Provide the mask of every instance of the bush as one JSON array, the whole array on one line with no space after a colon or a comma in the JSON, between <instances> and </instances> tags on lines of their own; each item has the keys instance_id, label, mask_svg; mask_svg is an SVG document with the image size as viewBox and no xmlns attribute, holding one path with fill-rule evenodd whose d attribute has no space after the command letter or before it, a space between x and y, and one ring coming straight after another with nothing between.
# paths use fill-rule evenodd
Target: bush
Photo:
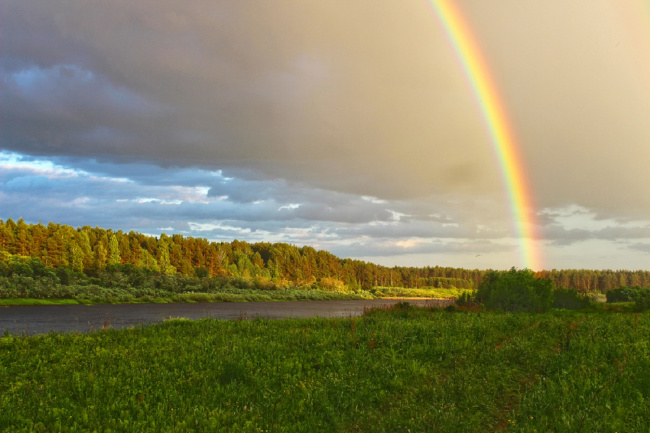
<instances>
[{"instance_id":1,"label":"bush","mask_svg":"<svg viewBox=\"0 0 650 433\"><path fill-rule=\"evenodd\" d=\"M635 311L644 311L650 309L650 289L646 289L639 292L635 300Z\"/></svg>"},{"instance_id":2,"label":"bush","mask_svg":"<svg viewBox=\"0 0 650 433\"><path fill-rule=\"evenodd\" d=\"M633 287L621 287L616 289L610 290L606 293L607 303L621 302L634 302L640 293L647 289L643 289L637 286Z\"/></svg>"},{"instance_id":3,"label":"bush","mask_svg":"<svg viewBox=\"0 0 650 433\"><path fill-rule=\"evenodd\" d=\"M335 292L343 292L347 291L347 287L345 286L344 282L336 278L332 278L324 277L318 283L318 288L321 290Z\"/></svg>"},{"instance_id":4,"label":"bush","mask_svg":"<svg viewBox=\"0 0 650 433\"><path fill-rule=\"evenodd\" d=\"M498 309L510 312L544 312L550 309L553 303L553 294L554 284L550 279L536 278L533 272L527 269L519 270L513 267L510 271L505 272L489 271L479 286L476 295L477 301L484 304L489 309Z\"/></svg>"},{"instance_id":5,"label":"bush","mask_svg":"<svg viewBox=\"0 0 650 433\"><path fill-rule=\"evenodd\" d=\"M396 303L394 307L395 309L409 311L414 309L414 305L409 302L404 301L402 302Z\"/></svg>"},{"instance_id":6,"label":"bush","mask_svg":"<svg viewBox=\"0 0 650 433\"><path fill-rule=\"evenodd\" d=\"M461 306L472 306L476 304L476 300L474 295L470 292L468 291L464 291L458 298L455 303L456 305Z\"/></svg>"},{"instance_id":7,"label":"bush","mask_svg":"<svg viewBox=\"0 0 650 433\"><path fill-rule=\"evenodd\" d=\"M554 297L553 308L573 310L584 308L588 306L591 302L589 297L576 291L575 289L569 289L559 288L554 291Z\"/></svg>"}]
</instances>

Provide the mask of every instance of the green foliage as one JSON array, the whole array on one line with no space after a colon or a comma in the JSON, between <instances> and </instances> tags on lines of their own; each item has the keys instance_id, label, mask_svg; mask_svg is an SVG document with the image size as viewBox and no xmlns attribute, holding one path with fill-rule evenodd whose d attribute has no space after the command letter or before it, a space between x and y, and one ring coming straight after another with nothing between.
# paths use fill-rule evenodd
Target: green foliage
<instances>
[{"instance_id":1,"label":"green foliage","mask_svg":"<svg viewBox=\"0 0 650 433\"><path fill-rule=\"evenodd\" d=\"M194 275L198 278L205 278L209 277L209 271L207 268L203 267L199 267L194 269Z\"/></svg>"},{"instance_id":2,"label":"green foliage","mask_svg":"<svg viewBox=\"0 0 650 433\"><path fill-rule=\"evenodd\" d=\"M503 273L492 271L488 272L477 290L476 297L477 301L484 304L489 309L498 309L509 312L544 312L551 308L553 301L553 281L546 279L536 278L533 272L527 269L518 270L513 267L510 271Z\"/></svg>"},{"instance_id":3,"label":"green foliage","mask_svg":"<svg viewBox=\"0 0 650 433\"><path fill-rule=\"evenodd\" d=\"M402 301L394 305L394 308L398 310L411 311L415 309L415 307L411 303L406 301Z\"/></svg>"},{"instance_id":4,"label":"green foliage","mask_svg":"<svg viewBox=\"0 0 650 433\"><path fill-rule=\"evenodd\" d=\"M650 289L646 289L638 294L635 300L635 311L642 311L649 310L650 308Z\"/></svg>"},{"instance_id":5,"label":"green foliage","mask_svg":"<svg viewBox=\"0 0 650 433\"><path fill-rule=\"evenodd\" d=\"M34 337L0 336L0 431L279 431L285 432L402 431L478 432L482 431L557 432L646 431L650 423L650 381L647 337L650 333L650 313L599 313L553 312L540 315L518 314L454 314L417 308L373 311L361 318L228 321L204 319L199 321L173 320L154 326L80 334L50 334Z\"/></svg>"},{"instance_id":6,"label":"green foliage","mask_svg":"<svg viewBox=\"0 0 650 433\"><path fill-rule=\"evenodd\" d=\"M416 289L400 287L376 287L371 291L376 295L385 298L417 297L428 298L454 298L467 291L461 289L451 288L447 289L443 288L436 288L428 287Z\"/></svg>"},{"instance_id":7,"label":"green foliage","mask_svg":"<svg viewBox=\"0 0 650 433\"><path fill-rule=\"evenodd\" d=\"M53 269L67 267L75 272L93 276L113 266L130 265L158 274L169 275L180 274L187 277L239 277L249 280L273 280L283 286L310 287L335 292L373 290L377 287L414 289L447 289L474 290L486 276L486 271L476 269L472 270L447 267L387 267L356 260L338 258L328 252L281 243L272 244L267 242L252 243L236 240L229 242L210 242L205 239L163 234L158 238L137 233L86 226L75 228L60 224L29 224L20 218L17 223L9 219L0 221L0 276L10 276L13 257L33 258L45 266ZM623 286L650 287L650 271L602 270L553 270L537 272L535 276L552 280L559 287L576 289L579 293L604 292ZM28 275L29 270L20 262L15 273L39 279L41 275ZM73 284L78 277L70 275L71 281L63 284Z\"/></svg>"},{"instance_id":8,"label":"green foliage","mask_svg":"<svg viewBox=\"0 0 650 433\"><path fill-rule=\"evenodd\" d=\"M559 288L553 291L554 300L553 303L553 308L574 310L584 308L588 306L592 303L591 299L585 294L578 293L575 289L567 289Z\"/></svg>"},{"instance_id":9,"label":"green foliage","mask_svg":"<svg viewBox=\"0 0 650 433\"><path fill-rule=\"evenodd\" d=\"M476 294L472 292L468 291L465 291L461 293L461 295L457 298L456 303L456 305L465 307L474 305L477 303L476 298Z\"/></svg>"},{"instance_id":10,"label":"green foliage","mask_svg":"<svg viewBox=\"0 0 650 433\"><path fill-rule=\"evenodd\" d=\"M650 291L650 289L644 289L640 287L637 286L633 287L622 287L608 291L606 294L607 301L608 303L623 302L634 302L640 294L645 292Z\"/></svg>"},{"instance_id":11,"label":"green foliage","mask_svg":"<svg viewBox=\"0 0 650 433\"><path fill-rule=\"evenodd\" d=\"M181 275L167 276L148 272L144 269L121 265L117 267L111 267L92 278L76 274L68 268L57 268L57 274L63 278L34 278L21 275L13 275L9 277L0 277L0 299L14 299L50 300L65 299L74 300L78 303L122 303L145 302L227 302L250 301L361 299L372 299L370 292L331 292L295 286L278 286L271 282L266 283L238 278L206 278L186 277ZM37 304L33 300L22 303Z\"/></svg>"}]
</instances>

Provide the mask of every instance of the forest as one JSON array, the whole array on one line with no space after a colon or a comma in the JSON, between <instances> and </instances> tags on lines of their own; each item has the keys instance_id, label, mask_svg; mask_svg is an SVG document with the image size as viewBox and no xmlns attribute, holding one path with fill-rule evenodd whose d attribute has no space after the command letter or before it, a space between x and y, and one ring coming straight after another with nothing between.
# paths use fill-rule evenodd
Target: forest
<instances>
[{"instance_id":1,"label":"forest","mask_svg":"<svg viewBox=\"0 0 650 433\"><path fill-rule=\"evenodd\" d=\"M388 267L349 258L339 258L328 252L307 246L300 247L283 243L249 243L244 241L218 242L175 234L156 237L139 233L85 226L76 228L58 223L28 224L21 218L16 221L9 219L0 221L0 277L6 278L12 275L38 276L41 268L56 276L61 282L75 275L93 277L105 275L107 270L119 270L126 274L148 275L159 277L172 276L202 279L209 277L254 282L258 285L271 282L280 287L299 286L332 291L343 289L351 291L370 290L374 287L439 288L476 289L489 270L467 269L435 266L419 267ZM572 288L582 293L597 292L605 293L609 290L627 286L650 287L650 272L638 270L553 270L536 271L535 276L552 280L557 288Z\"/></svg>"}]
</instances>

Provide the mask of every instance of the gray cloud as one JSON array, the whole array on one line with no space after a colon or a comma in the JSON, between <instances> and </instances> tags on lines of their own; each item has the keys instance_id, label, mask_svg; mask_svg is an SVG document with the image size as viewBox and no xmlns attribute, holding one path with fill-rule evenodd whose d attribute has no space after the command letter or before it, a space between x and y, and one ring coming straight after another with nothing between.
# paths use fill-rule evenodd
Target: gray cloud
<instances>
[{"instance_id":1,"label":"gray cloud","mask_svg":"<svg viewBox=\"0 0 650 433\"><path fill-rule=\"evenodd\" d=\"M643 252L646 253L650 253L650 243L635 243L627 247L630 248L630 249Z\"/></svg>"},{"instance_id":2,"label":"gray cloud","mask_svg":"<svg viewBox=\"0 0 650 433\"><path fill-rule=\"evenodd\" d=\"M518 249L517 240L509 238L509 228L500 226L497 212L483 204L475 208L465 205L462 212L453 207L459 204L441 200L439 205L425 205L420 201L389 201L312 188L277 180L266 181L229 178L218 172L181 168L168 168L139 164L105 164L89 161L74 165L55 164L42 160L5 154L0 173L0 201L5 209L11 209L14 217L22 216L28 221L55 221L75 226L96 225L157 235L164 231L223 241L233 240L285 242L325 249L343 257L365 257L381 263L458 265L459 261L469 267L487 267L506 268L513 265L511 257ZM566 252L579 248L580 254L591 254L593 242L609 242L609 248L623 258L621 251L643 251L642 242L638 248L628 242L637 239L650 239L648 224L620 225L583 208L548 209L538 220L543 224L546 250L558 257L567 257ZM247 197L245 191L262 191L265 199L257 201L257 195L245 200L230 200L231 196ZM210 194L210 184L219 186L218 194ZM487 221L495 221L492 226L482 226ZM591 227L594 221L605 227ZM482 212L482 217L471 216L475 212ZM583 223L588 228L572 228Z\"/></svg>"},{"instance_id":3,"label":"gray cloud","mask_svg":"<svg viewBox=\"0 0 650 433\"><path fill-rule=\"evenodd\" d=\"M418 18L427 5L385 5L373 14L355 4L307 5L289 1L268 6L250 3L197 3L181 6L173 2L121 4L102 2L82 6L63 2L6 2L3 15L12 17L4 29L2 51L12 67L3 69L4 99L11 102L3 114L13 126L3 133L3 147L33 154L91 156L119 161L136 160L178 165L251 170L271 178L282 177L327 189L389 197L422 195L435 191L497 190L495 170L476 159L468 160L462 153L490 159L483 132L478 126L458 128L472 109L469 94L453 95L464 87L453 56L435 56L447 49L430 17ZM29 84L19 77L32 75Z\"/></svg>"},{"instance_id":4,"label":"gray cloud","mask_svg":"<svg viewBox=\"0 0 650 433\"><path fill-rule=\"evenodd\" d=\"M507 245L499 244L487 241L464 240L424 242L410 246L403 246L375 239L364 242L355 242L351 244L343 246L339 245L335 247L335 250L344 256L361 257L379 257L410 256L414 257L418 256L447 255L459 257L465 256L465 261L470 257L476 260L484 254L489 255L493 253L512 252L515 246L511 245Z\"/></svg>"},{"instance_id":5,"label":"gray cloud","mask_svg":"<svg viewBox=\"0 0 650 433\"><path fill-rule=\"evenodd\" d=\"M152 0L118 3L102 0L82 4L65 0L9 0L1 2L0 51L0 149L21 153L24 163L48 160L72 171L61 173L9 170L0 173L2 206L32 219L150 230L159 226L225 237L239 230L245 235L314 240L336 248L338 241L375 251L401 251L391 243L414 239L461 239L510 245L515 231L500 168L481 111L449 41L427 2L379 3L373 1L308 3L292 0L279 0L272 3ZM650 84L650 28L640 23L631 3L541 2L523 7L515 0L496 3L459 2L487 60L518 141L539 213L536 222L552 257L595 241L647 239L650 216L647 163L650 159ZM216 225L222 228L193 231L188 223ZM427 246L418 254L436 253Z\"/></svg>"}]
</instances>

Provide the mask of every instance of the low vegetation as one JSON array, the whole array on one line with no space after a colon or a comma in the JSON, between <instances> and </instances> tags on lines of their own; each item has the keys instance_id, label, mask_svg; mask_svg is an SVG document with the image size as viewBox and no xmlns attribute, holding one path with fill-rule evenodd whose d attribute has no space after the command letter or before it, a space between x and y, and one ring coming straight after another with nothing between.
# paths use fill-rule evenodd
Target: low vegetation
<instances>
[{"instance_id":1,"label":"low vegetation","mask_svg":"<svg viewBox=\"0 0 650 433\"><path fill-rule=\"evenodd\" d=\"M478 288L475 297L478 302L485 305L489 309L498 309L510 312L544 312L550 309L554 301L554 284L550 279L536 278L533 272L527 269L519 270L513 268L507 272L500 272L492 271L488 272Z\"/></svg>"},{"instance_id":2,"label":"low vegetation","mask_svg":"<svg viewBox=\"0 0 650 433\"><path fill-rule=\"evenodd\" d=\"M650 344L650 313L575 312L554 310L543 314L479 313L423 309L403 303L390 310L374 310L360 318L229 321L203 320L195 322L178 319L148 327L83 334L53 334L31 337L0 336L0 430L13 431L266 431L503 431L536 432L646 431L650 423Z\"/></svg>"},{"instance_id":3,"label":"low vegetation","mask_svg":"<svg viewBox=\"0 0 650 433\"><path fill-rule=\"evenodd\" d=\"M606 295L608 304L609 303L634 302L636 311L642 311L650 309L650 288L642 288L638 286L633 287L622 287L609 291Z\"/></svg>"},{"instance_id":4,"label":"low vegetation","mask_svg":"<svg viewBox=\"0 0 650 433\"><path fill-rule=\"evenodd\" d=\"M383 298L456 298L468 290L466 290L453 287L451 288L437 288L431 287L413 288L391 287L374 287L371 291L375 296Z\"/></svg>"},{"instance_id":5,"label":"low vegetation","mask_svg":"<svg viewBox=\"0 0 650 433\"><path fill-rule=\"evenodd\" d=\"M67 303L110 303L231 302L293 300L327 300L372 299L380 297L424 297L453 298L461 292L449 283L454 280L448 279L444 281L447 288L432 288L413 289L398 287L384 287L366 290L357 285L347 285L337 279L326 277L295 282L261 276L250 278L235 276L211 277L207 275L184 275L180 273L166 274L129 264L116 264L88 274L65 266L56 268L44 265L39 259L5 254L0 254L0 285L0 305L56 304Z\"/></svg>"},{"instance_id":6,"label":"low vegetation","mask_svg":"<svg viewBox=\"0 0 650 433\"><path fill-rule=\"evenodd\" d=\"M456 305L463 307L472 307L485 310L498 310L506 312L547 312L550 308L572 310L588 309L595 310L623 310L644 311L650 309L650 289L632 288L625 287L607 292L607 301L616 303L613 308L603 308L598 306L598 298L596 294L590 293L581 293L574 289L556 288L552 280L535 277L532 271L526 269L520 270L513 268L506 272L488 272L476 292L463 291L457 298Z\"/></svg>"}]
</instances>

